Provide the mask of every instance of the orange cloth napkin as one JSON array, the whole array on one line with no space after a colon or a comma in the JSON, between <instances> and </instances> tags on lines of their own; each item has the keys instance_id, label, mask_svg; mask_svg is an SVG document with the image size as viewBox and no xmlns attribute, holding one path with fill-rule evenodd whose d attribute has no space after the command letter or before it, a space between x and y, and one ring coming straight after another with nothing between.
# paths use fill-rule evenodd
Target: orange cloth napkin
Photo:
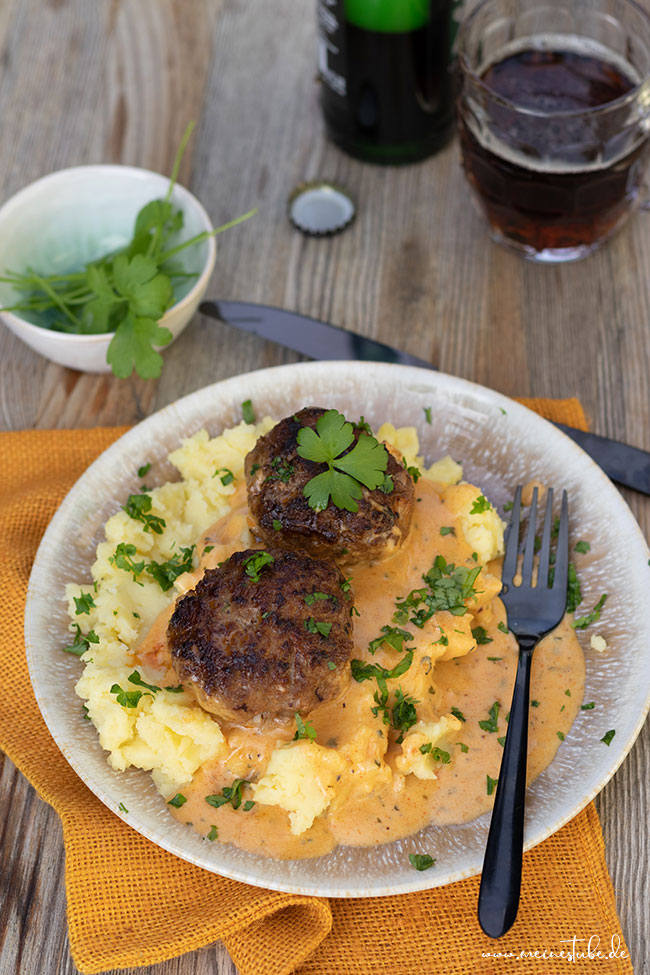
<instances>
[{"instance_id":1,"label":"orange cloth napkin","mask_svg":"<svg viewBox=\"0 0 650 975\"><path fill-rule=\"evenodd\" d=\"M23 621L25 594L32 561L43 532L62 498L89 463L124 431L116 429L0 433L0 471L2 503L0 514L0 630L4 635L4 684L12 689L12 706L0 709L0 745L61 818L66 854L66 882L71 951L83 974L156 963L223 939L242 975L474 975L515 971L521 975L548 975L565 970L566 960L542 962L543 952L570 952L574 935L577 949L586 951L589 938L600 939L599 950L609 953L613 936L617 955L607 962L607 973L633 973L616 913L612 885L606 869L602 833L593 805L524 857L521 906L517 923L499 943L484 937L476 920L478 877L411 895L367 899L331 900L271 892L219 877L174 857L129 828L97 800L67 764L48 733L33 696L23 652ZM578 401L522 401L547 417L586 428L584 413ZM593 960L576 960L571 971L594 973ZM517 963L493 957L487 952L514 953Z\"/></svg>"}]
</instances>

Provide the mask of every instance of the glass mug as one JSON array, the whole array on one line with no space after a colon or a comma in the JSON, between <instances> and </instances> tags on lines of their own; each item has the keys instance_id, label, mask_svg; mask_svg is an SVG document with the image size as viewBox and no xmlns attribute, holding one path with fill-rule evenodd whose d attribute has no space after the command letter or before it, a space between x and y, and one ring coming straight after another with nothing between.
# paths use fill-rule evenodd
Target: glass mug
<instances>
[{"instance_id":1,"label":"glass mug","mask_svg":"<svg viewBox=\"0 0 650 975\"><path fill-rule=\"evenodd\" d=\"M648 155L650 124L650 17L631 0L504 0L483 0L462 25L459 37L460 93L457 107L462 163L475 199L488 221L490 236L536 262L553 262L583 259L620 228L641 201Z\"/></svg>"}]
</instances>

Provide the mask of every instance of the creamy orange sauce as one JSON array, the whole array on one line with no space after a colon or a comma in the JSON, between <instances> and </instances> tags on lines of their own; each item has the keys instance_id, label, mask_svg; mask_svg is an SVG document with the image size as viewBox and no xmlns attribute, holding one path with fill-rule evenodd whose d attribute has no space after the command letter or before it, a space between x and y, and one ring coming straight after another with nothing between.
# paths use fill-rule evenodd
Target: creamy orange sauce
<instances>
[{"instance_id":1,"label":"creamy orange sauce","mask_svg":"<svg viewBox=\"0 0 650 975\"><path fill-rule=\"evenodd\" d=\"M168 807L175 817L205 835L216 825L219 840L274 858L318 857L340 844L366 846L384 843L409 835L426 825L468 822L490 809L495 797L487 795L487 777L497 778L516 670L518 650L513 636L498 629L506 615L499 597L499 562L484 567L475 583L478 598L463 617L438 612L421 630L409 623L401 625L417 639L412 666L400 679L388 682L391 692L400 687L417 700L418 721L432 721L456 708L465 719L451 748L452 763L441 767L434 780L399 773L395 760L401 753L396 731L382 722L381 714L372 715L376 681L350 682L341 699L323 705L308 716L317 733L318 743L352 756L329 808L302 835L292 835L287 811L257 802L249 812L226 805L216 809L206 803L205 796L217 794L236 778L257 781L264 774L273 749L293 738L295 726L243 728L221 723L228 742L228 754L219 761L203 766L182 792L188 801L178 809ZM476 566L470 549L461 537L440 534L441 526L454 526L456 521L437 487L421 479L416 488L416 504L410 534L403 548L388 560L350 570L354 595L355 658L392 668L403 655L384 644L372 657L367 646L392 621L396 599L423 585L422 577L438 554L456 565ZM528 777L531 782L552 760L561 742L558 734L567 735L583 699L585 662L574 632L566 620L540 643L533 656L529 737ZM204 571L246 546L246 498L243 490L233 497L233 511L206 532L197 550L213 545L192 577L183 577L185 591L193 587ZM175 683L165 636L171 609L162 613L136 651L141 662L167 669L168 680ZM474 643L470 627L481 625L491 641L455 658L451 655ZM480 728L479 721L486 720L495 701L499 704L498 729L493 733ZM449 635L449 647L436 643L444 632ZM243 800L252 798L248 786L243 787Z\"/></svg>"}]
</instances>

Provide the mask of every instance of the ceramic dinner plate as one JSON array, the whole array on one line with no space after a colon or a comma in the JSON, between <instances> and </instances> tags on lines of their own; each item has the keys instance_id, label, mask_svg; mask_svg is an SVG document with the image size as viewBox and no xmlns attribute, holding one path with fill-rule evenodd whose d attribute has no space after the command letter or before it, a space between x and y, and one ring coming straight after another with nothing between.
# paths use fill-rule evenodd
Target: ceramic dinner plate
<instances>
[{"instance_id":1,"label":"ceramic dinner plate","mask_svg":"<svg viewBox=\"0 0 650 975\"><path fill-rule=\"evenodd\" d=\"M267 414L279 419L306 405L334 407L353 419L363 414L375 429L384 421L416 426L427 463L449 453L463 463L465 479L478 484L498 506L511 496L515 485L533 478L569 492L572 537L589 539L592 551L581 559L585 613L604 591L610 595L597 631L607 639L608 651L599 654L589 648L590 629L580 636L586 656L586 700L596 702L596 708L580 713L551 765L532 783L527 800L525 848L533 847L577 814L603 787L626 756L640 730L649 705L650 641L649 552L639 527L617 490L587 455L557 429L522 406L486 388L439 373L402 366L353 362L296 364L250 373L201 389L156 413L119 439L90 466L67 495L43 537L31 574L26 609L26 644L29 669L38 704L49 729L67 761L102 802L135 829L166 850L207 870L258 886L291 892L332 896L371 896L401 893L449 883L480 872L489 823L487 814L464 826L429 827L412 836L384 846L362 849L341 847L324 858L278 862L206 840L170 816L148 773L137 769L118 774L109 767L94 728L84 718L74 687L82 668L78 658L60 652L68 637L64 583L90 581L90 569L105 522L140 485L135 471L145 461L151 461L156 484L179 476L165 458L183 439L205 426L212 436L241 421L241 402L251 398L258 418ZM410 868L409 852L434 853L436 867L421 874ZM609 747L599 740L610 728L617 732ZM432 407L432 424L425 422L424 407Z\"/></svg>"}]
</instances>

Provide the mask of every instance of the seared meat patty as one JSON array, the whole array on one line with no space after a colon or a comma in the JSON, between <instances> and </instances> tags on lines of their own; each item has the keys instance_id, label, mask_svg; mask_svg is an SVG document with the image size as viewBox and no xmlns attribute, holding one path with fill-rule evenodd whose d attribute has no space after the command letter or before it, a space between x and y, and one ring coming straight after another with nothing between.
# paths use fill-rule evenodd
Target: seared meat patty
<instances>
[{"instance_id":1,"label":"seared meat patty","mask_svg":"<svg viewBox=\"0 0 650 975\"><path fill-rule=\"evenodd\" d=\"M357 513L335 507L331 499L325 511L314 511L302 492L308 481L327 468L325 464L306 460L297 454L297 435L302 426L315 428L318 420L327 411L311 406L281 421L267 434L259 439L245 461L251 530L268 544L279 544L323 558L334 558L341 566L387 557L399 548L409 531L414 501L414 482L405 467L388 449L387 474L393 487L387 492L380 488L372 491L363 486ZM355 428L355 444L362 430Z\"/></svg>"},{"instance_id":2,"label":"seared meat patty","mask_svg":"<svg viewBox=\"0 0 650 975\"><path fill-rule=\"evenodd\" d=\"M174 671L185 688L192 691L203 709L238 723L247 724L255 717L293 719L295 711L306 714L322 702L336 698L349 682L349 661L353 645L350 612L353 597L348 584L336 565L293 552L274 548L268 551L248 550L235 553L218 568L207 570L195 589L178 600L167 630Z\"/></svg>"}]
</instances>

